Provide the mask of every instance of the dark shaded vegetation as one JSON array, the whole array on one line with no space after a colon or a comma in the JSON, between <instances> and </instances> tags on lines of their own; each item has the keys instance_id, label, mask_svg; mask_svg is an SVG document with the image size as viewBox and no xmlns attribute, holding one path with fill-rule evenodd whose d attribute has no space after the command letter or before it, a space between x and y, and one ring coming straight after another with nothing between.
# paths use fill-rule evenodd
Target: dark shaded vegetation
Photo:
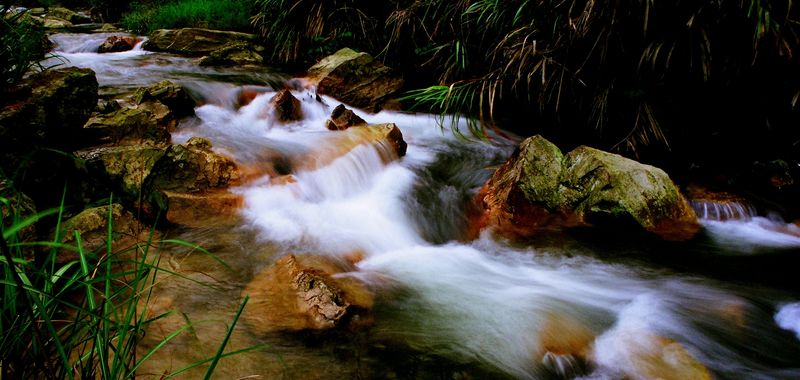
<instances>
[{"instance_id":1,"label":"dark shaded vegetation","mask_svg":"<svg viewBox=\"0 0 800 380\"><path fill-rule=\"evenodd\" d=\"M800 58L800 14L793 3L767 0L656 1L652 0L604 1L506 1L502 0L456 1L424 0L376 2L361 0L314 1L308 0L258 0L259 13L252 19L278 61L290 63L311 60L345 46L367 51L404 73L410 91L404 100L417 109L449 115L463 114L471 117L470 130L479 135L496 126L524 135L542 134L566 150L584 144L616 152L662 167L681 182L699 181L723 187L733 186L762 199L795 205L800 186L800 128Z\"/></svg>"},{"instance_id":2,"label":"dark shaded vegetation","mask_svg":"<svg viewBox=\"0 0 800 380\"><path fill-rule=\"evenodd\" d=\"M0 5L0 94L6 93L22 80L23 76L32 68L38 65L39 60L43 59L49 48L49 43L45 36L44 31L29 17L24 13L11 13L9 5Z\"/></svg>"},{"instance_id":3,"label":"dark shaded vegetation","mask_svg":"<svg viewBox=\"0 0 800 380\"><path fill-rule=\"evenodd\" d=\"M405 71L418 89L407 98L432 111L448 113L460 112L480 120L477 130L498 125L526 135L541 133L567 147L583 143L648 159L689 152L699 162L719 157L749 159L758 156L796 156L799 142L797 100L800 95L800 66L796 57L798 42L798 12L790 3L764 0L718 1L714 0L669 2L649 0L619 1L435 1L429 0L380 2L352 0L322 2L306 0L258 0L259 12L253 22L273 48L274 58L287 62L308 59L347 45L378 55L390 65Z\"/></svg>"}]
</instances>

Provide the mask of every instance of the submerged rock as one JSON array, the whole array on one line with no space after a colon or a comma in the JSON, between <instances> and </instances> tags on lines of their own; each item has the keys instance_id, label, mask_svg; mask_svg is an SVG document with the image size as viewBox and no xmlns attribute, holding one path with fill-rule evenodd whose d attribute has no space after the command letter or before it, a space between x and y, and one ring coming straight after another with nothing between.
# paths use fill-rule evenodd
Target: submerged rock
<instances>
[{"instance_id":1,"label":"submerged rock","mask_svg":"<svg viewBox=\"0 0 800 380\"><path fill-rule=\"evenodd\" d=\"M260 65L264 63L264 59L261 53L265 50L261 47L250 43L233 43L213 51L208 55L202 58L199 63L200 66L232 66L255 65Z\"/></svg>"},{"instance_id":2,"label":"submerged rock","mask_svg":"<svg viewBox=\"0 0 800 380\"><path fill-rule=\"evenodd\" d=\"M330 130L344 130L351 127L358 126L366 126L367 122L362 119L351 110L340 104L332 111L330 118L326 122L326 128Z\"/></svg>"},{"instance_id":3,"label":"submerged rock","mask_svg":"<svg viewBox=\"0 0 800 380\"><path fill-rule=\"evenodd\" d=\"M484 223L496 227L500 233L518 237L530 236L542 229L589 225L636 225L665 239L682 240L690 238L700 229L694 212L676 186L662 170L613 154L584 146L579 147L565 155L554 145L539 135L525 140L511 158L497 170L481 191L479 196L484 208Z\"/></svg>"},{"instance_id":4,"label":"submerged rock","mask_svg":"<svg viewBox=\"0 0 800 380\"><path fill-rule=\"evenodd\" d=\"M370 323L369 314L374 302L372 296L363 284L354 279L346 277L333 277L334 274L352 269L319 257L287 255L279 259L271 266L256 276L243 292L251 297L243 318L251 329L257 333L262 334L278 331L328 330L342 326L356 327Z\"/></svg>"},{"instance_id":5,"label":"submerged rock","mask_svg":"<svg viewBox=\"0 0 800 380\"><path fill-rule=\"evenodd\" d=\"M247 44L256 42L255 35L244 33L197 28L185 28L181 29L162 29L154 31L149 37L148 41L142 46L145 50L178 54L192 56L203 56L235 44L243 43Z\"/></svg>"},{"instance_id":6,"label":"submerged rock","mask_svg":"<svg viewBox=\"0 0 800 380\"><path fill-rule=\"evenodd\" d=\"M368 53L358 53L346 47L325 58L310 68L308 74L312 83L316 84L318 93L331 96L347 104L374 112L380 110L383 103L388 100L400 90L404 83L403 79L391 69L376 61Z\"/></svg>"},{"instance_id":7,"label":"submerged rock","mask_svg":"<svg viewBox=\"0 0 800 380\"><path fill-rule=\"evenodd\" d=\"M700 362L681 344L673 340L657 335L645 330L616 335L617 344L625 348L624 352L608 353L597 353L601 358L601 363L613 368L620 368L625 377L633 379L653 379L676 380L692 379L701 380L710 380L714 378L709 370Z\"/></svg>"},{"instance_id":8,"label":"submerged rock","mask_svg":"<svg viewBox=\"0 0 800 380\"><path fill-rule=\"evenodd\" d=\"M370 144L376 147L385 162L391 162L406 155L407 145L399 128L393 123L386 124L377 124L356 128L350 128L332 135L325 145L316 148L291 164L291 168L302 170L313 170L329 164L335 160L362 145Z\"/></svg>"},{"instance_id":9,"label":"submerged rock","mask_svg":"<svg viewBox=\"0 0 800 380\"><path fill-rule=\"evenodd\" d=\"M137 38L132 36L110 36L100 45L98 49L98 53L108 53L128 51L133 49L139 41L141 40Z\"/></svg>"},{"instance_id":10,"label":"submerged rock","mask_svg":"<svg viewBox=\"0 0 800 380\"><path fill-rule=\"evenodd\" d=\"M288 122L303 120L303 114L301 104L299 100L293 96L289 90L280 90L274 97L269 100L274 109L276 119L282 122Z\"/></svg>"}]
</instances>

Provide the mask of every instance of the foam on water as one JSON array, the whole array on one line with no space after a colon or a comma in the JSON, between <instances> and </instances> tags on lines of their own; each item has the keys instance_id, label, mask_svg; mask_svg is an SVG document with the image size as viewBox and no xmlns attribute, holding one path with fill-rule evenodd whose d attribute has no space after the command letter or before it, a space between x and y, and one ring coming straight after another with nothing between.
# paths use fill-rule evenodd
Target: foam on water
<instances>
[{"instance_id":1,"label":"foam on water","mask_svg":"<svg viewBox=\"0 0 800 380\"><path fill-rule=\"evenodd\" d=\"M385 112L375 115L361 114L369 122L396 122L410 145L406 158L387 164L377 145L362 145L323 167L294 173L296 182L275 186L265 180L238 189L245 197L244 217L269 241L283 243L287 252L309 252L339 256L360 252L364 257L353 276L359 277L382 295L383 311L373 331L380 338L403 343L416 350L461 361L470 357L519 378L537 378L550 374L566 377L581 375L647 377L651 360L662 364L661 371L686 370L662 355L693 358L717 373L759 373L757 364L707 333L700 326L720 332L724 337L732 334L737 322L755 312L748 301L735 295L681 278L649 274L584 258L557 257L530 250L514 250L487 237L468 244L452 242L438 245L426 240L408 202L420 180L418 168L433 165L447 155L466 152L487 163L498 148L510 154L508 147L464 150L449 131L437 129L431 117ZM338 102L326 97L321 103L299 91L306 120L279 126L270 115L266 93L238 111L202 107L197 114L203 123L193 132L218 128L216 140L232 146L246 136L247 141L270 140L276 150L283 144L302 145L295 153L334 141L327 137L336 135L321 128L328 113ZM549 340L569 339L547 329L565 320L576 327L575 334L591 334L583 355L551 351ZM474 194L475 181L454 181L448 185ZM597 366L586 374L586 358ZM455 197L439 196L438 202L454 201ZM743 348L748 342L735 342Z\"/></svg>"},{"instance_id":2,"label":"foam on water","mask_svg":"<svg viewBox=\"0 0 800 380\"><path fill-rule=\"evenodd\" d=\"M441 218L458 218L492 169L512 153L516 142L497 139L497 145L457 139L450 126L438 127L436 117L385 111L375 114L354 110L369 123L396 122L409 145L406 157L392 161L383 144L361 144L326 162L329 147L335 148L341 133L326 131L324 122L338 101L286 83L301 103L305 119L285 124L277 121L269 102L276 92L259 81L243 81L259 93L250 104L239 107L240 80L221 80L232 72L199 67L191 59L140 51L103 55L86 51L101 38L99 34L84 42L71 35L54 35L65 57L74 65L96 68L101 85L131 87L166 79L179 79L202 101L194 117L183 121L172 140L180 143L195 135L210 138L216 150L232 155L244 167L276 165L270 172L234 190L244 196L243 220L265 241L278 245L281 253L345 256L359 252L358 271L341 275L361 278L377 293L376 322L370 334L390 344L404 345L425 354L444 356L458 363L475 362L518 378L564 377L611 378L647 378L653 363L671 363L663 358L664 346L674 343L672 359L682 351L722 377L800 377L797 360L800 344L783 340L779 326L799 333L800 307L792 304L782 307L774 317L752 302L711 282L602 262L577 251L551 253L529 248L516 248L486 236L468 243L455 241L460 223L449 224L433 237L427 232L451 221ZM799 247L800 239L791 224L778 229L759 216L744 221L702 221L711 237L736 246ZM575 350L571 336L583 343ZM278 178L288 170L294 178ZM769 360L752 351L769 353Z\"/></svg>"},{"instance_id":3,"label":"foam on water","mask_svg":"<svg viewBox=\"0 0 800 380\"><path fill-rule=\"evenodd\" d=\"M775 317L775 321L781 328L792 331L796 334L798 339L800 339L800 303L792 303L781 306Z\"/></svg>"},{"instance_id":4,"label":"foam on water","mask_svg":"<svg viewBox=\"0 0 800 380\"><path fill-rule=\"evenodd\" d=\"M701 223L711 238L719 245L735 252L750 253L757 253L767 250L800 248L800 226L779 220L762 217L754 217L747 220L732 220L724 221L702 220Z\"/></svg>"}]
</instances>

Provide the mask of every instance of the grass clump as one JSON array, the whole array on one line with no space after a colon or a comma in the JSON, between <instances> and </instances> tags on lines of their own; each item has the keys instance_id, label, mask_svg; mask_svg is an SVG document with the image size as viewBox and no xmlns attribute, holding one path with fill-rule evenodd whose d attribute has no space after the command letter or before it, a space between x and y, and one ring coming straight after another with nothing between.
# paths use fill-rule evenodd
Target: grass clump
<instances>
[{"instance_id":1,"label":"grass clump","mask_svg":"<svg viewBox=\"0 0 800 380\"><path fill-rule=\"evenodd\" d=\"M131 11L122 18L122 22L125 27L137 33L145 34L157 29L165 29L189 27L195 27L224 30L245 31L250 31L250 19L253 6L249 0L178 0L162 3L140 4L134 4Z\"/></svg>"},{"instance_id":2,"label":"grass clump","mask_svg":"<svg viewBox=\"0 0 800 380\"><path fill-rule=\"evenodd\" d=\"M21 81L24 75L32 68L38 65L39 60L43 59L49 47L43 29L25 12L11 12L11 5L0 5L0 93Z\"/></svg>"},{"instance_id":3,"label":"grass clump","mask_svg":"<svg viewBox=\"0 0 800 380\"><path fill-rule=\"evenodd\" d=\"M196 247L186 242L170 240L156 241L154 230L150 230L147 239L123 248L114 247L115 236L112 224L112 207L108 206L106 244L92 252L85 249L80 231L74 231L72 244L61 243L68 240L61 236L63 207L28 216L21 214L20 198L0 197L0 235L0 295L0 378L38 378L69 379L82 378L119 379L135 377L137 369L170 341L191 328L189 323L169 334L147 351L137 350L137 346L150 324L171 314L152 315L148 309L159 274L166 271L159 266L160 256L154 247L175 244ZM50 215L59 215L52 241L30 241L22 236L38 219ZM176 371L173 375L210 362L215 364L223 357L262 348L258 346L223 354L230 332L214 356ZM245 298L231 324L232 331L245 304ZM208 370L207 378L213 370L212 365Z\"/></svg>"}]
</instances>

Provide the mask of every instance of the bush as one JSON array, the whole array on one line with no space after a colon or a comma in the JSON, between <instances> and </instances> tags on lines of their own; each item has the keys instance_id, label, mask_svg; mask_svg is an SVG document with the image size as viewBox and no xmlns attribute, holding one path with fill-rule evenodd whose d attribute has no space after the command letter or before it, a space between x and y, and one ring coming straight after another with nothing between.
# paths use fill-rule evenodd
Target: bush
<instances>
[{"instance_id":1,"label":"bush","mask_svg":"<svg viewBox=\"0 0 800 380\"><path fill-rule=\"evenodd\" d=\"M256 0L259 7L253 23L273 48L273 57L290 62L314 51L316 41L334 41L345 33L355 36L355 47L372 52L405 72L419 90L407 97L425 110L464 114L481 121L481 129L498 124L525 134L543 133L564 145L588 144L636 155L645 147L660 151L683 145L684 151L702 151L722 133L725 143L737 142L736 151L747 150L754 136L772 153L779 144L784 154L800 155L790 144L800 140L798 109L800 94L800 61L797 57L800 29L798 10L789 3L766 0L721 1L717 0L681 1L628 0L618 1L395 0L383 2L363 0ZM734 135L730 126L745 123L751 133L744 139Z\"/></svg>"},{"instance_id":2,"label":"bush","mask_svg":"<svg viewBox=\"0 0 800 380\"><path fill-rule=\"evenodd\" d=\"M130 12L123 17L122 22L126 28L138 33L148 33L157 29L165 29L189 27L196 27L225 30L244 31L250 31L250 18L253 7L250 1L246 0L178 0L174 2L147 4L135 4Z\"/></svg>"}]
</instances>

